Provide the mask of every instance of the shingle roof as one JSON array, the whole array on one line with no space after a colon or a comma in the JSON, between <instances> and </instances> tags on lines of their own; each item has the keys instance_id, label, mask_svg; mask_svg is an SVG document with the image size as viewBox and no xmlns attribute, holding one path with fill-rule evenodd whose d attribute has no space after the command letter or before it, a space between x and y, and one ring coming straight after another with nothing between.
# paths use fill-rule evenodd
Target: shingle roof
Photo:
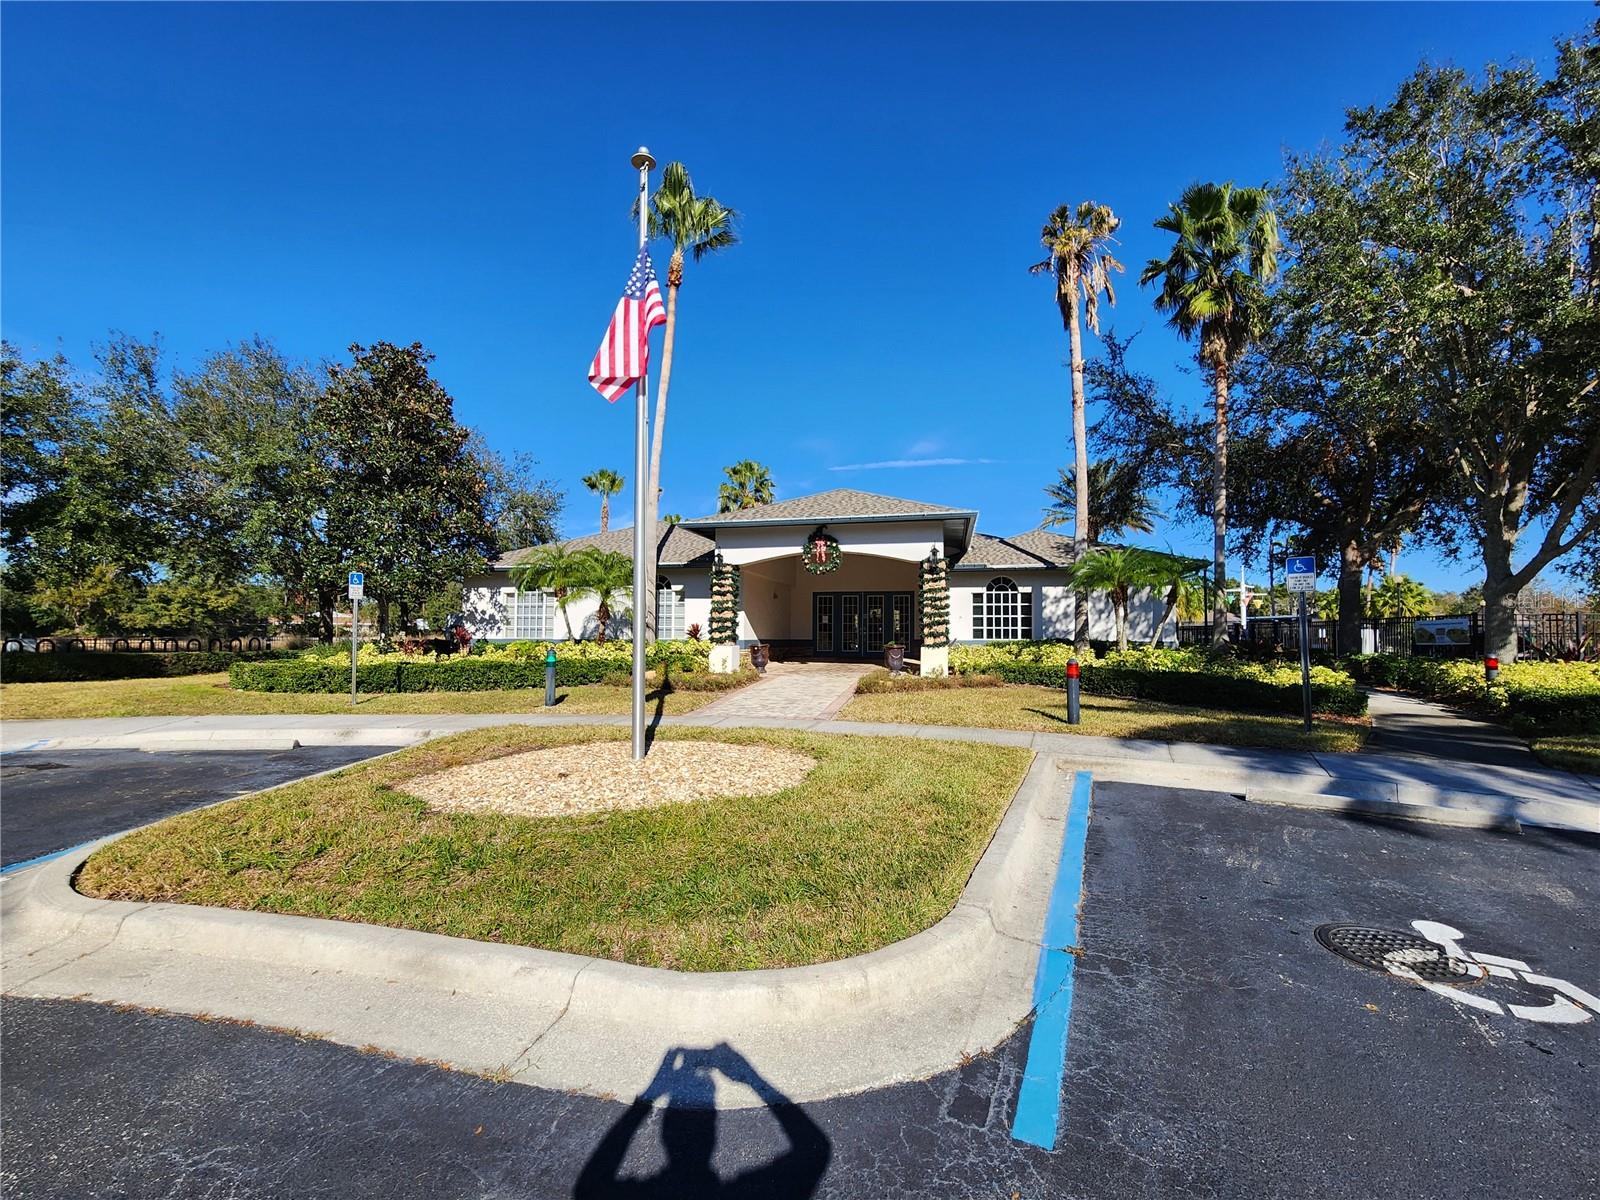
<instances>
[{"instance_id":1,"label":"shingle roof","mask_svg":"<svg viewBox=\"0 0 1600 1200\"><path fill-rule=\"evenodd\" d=\"M946 518L975 516L972 511L849 489L834 489L829 491L696 519L684 523L693 528L741 523L803 523L809 521L839 521L851 519L882 519L923 517Z\"/></svg>"},{"instance_id":2,"label":"shingle roof","mask_svg":"<svg viewBox=\"0 0 1600 1200\"><path fill-rule=\"evenodd\" d=\"M1000 538L975 533L969 550L956 565L955 569L982 569L1003 568L1026 569L1063 569L1073 562L1073 543L1070 537L1041 529L1037 529L1009 538Z\"/></svg>"},{"instance_id":3,"label":"shingle roof","mask_svg":"<svg viewBox=\"0 0 1600 1200\"><path fill-rule=\"evenodd\" d=\"M713 541L678 525L662 521L657 523L658 545L658 565L664 567L708 566L716 547ZM629 526L566 541L561 544L573 552L591 548L622 554L631 559L633 548L633 528ZM539 548L528 547L509 552L493 564L496 568L505 569L520 563Z\"/></svg>"}]
</instances>

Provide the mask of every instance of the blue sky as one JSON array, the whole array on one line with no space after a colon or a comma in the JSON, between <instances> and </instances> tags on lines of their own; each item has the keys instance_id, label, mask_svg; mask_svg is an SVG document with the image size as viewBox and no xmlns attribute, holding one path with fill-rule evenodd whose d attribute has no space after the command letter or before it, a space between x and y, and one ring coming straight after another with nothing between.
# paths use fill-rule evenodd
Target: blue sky
<instances>
[{"instance_id":1,"label":"blue sky","mask_svg":"<svg viewBox=\"0 0 1600 1200\"><path fill-rule=\"evenodd\" d=\"M631 474L631 406L600 401L583 376L633 258L631 150L640 143L689 165L697 185L743 212L741 246L688 269L667 430L664 511L712 512L721 466L751 456L770 465L781 498L843 485L980 509L983 530L1008 535L1037 525L1044 486L1070 455L1065 341L1046 281L1028 276L1042 219L1055 204L1095 198L1125 218L1119 255L1133 273L1163 246L1150 224L1190 181L1262 182L1278 176L1284 151L1338 141L1345 107L1383 101L1423 57L1468 66L1519 55L1548 64L1552 39L1590 20L1587 4L960 6L94 5L5 3L3 34L3 334L31 354L61 351L83 366L110 329L161 337L177 366L257 332L300 359L337 358L352 341L424 342L463 419L505 452L530 451L568 491L567 534L595 530L599 508L577 479L600 465ZM1204 400L1188 348L1169 333L1127 275L1109 325L1138 338L1136 362L1194 406ZM1400 568L1440 588L1473 583L1479 569L1408 547ZM1167 523L1151 541L1207 553L1207 530Z\"/></svg>"}]
</instances>

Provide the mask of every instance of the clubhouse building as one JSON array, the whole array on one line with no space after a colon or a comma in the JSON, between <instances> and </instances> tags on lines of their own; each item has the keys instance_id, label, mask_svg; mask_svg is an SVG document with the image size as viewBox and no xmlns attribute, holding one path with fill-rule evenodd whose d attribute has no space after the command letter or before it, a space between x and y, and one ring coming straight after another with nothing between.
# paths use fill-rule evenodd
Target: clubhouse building
<instances>
[{"instance_id":1,"label":"clubhouse building","mask_svg":"<svg viewBox=\"0 0 1600 1200\"><path fill-rule=\"evenodd\" d=\"M977 532L977 512L848 489L834 490L658 527L658 633L661 638L684 638L694 626L704 638L710 615L711 573L716 558L739 569L739 644L769 644L774 659L881 659L885 643L900 642L915 659L920 643L917 597L921 564L934 551L949 563L951 642L972 642L1071 638L1074 600L1063 574L1072 559L1072 539L1041 528L1004 539ZM492 641L565 639L568 632L550 592L516 589L511 570L535 550L514 550L467 584L466 617L474 636ZM1129 637L1147 643L1163 610L1160 598L1145 595L1130 601ZM565 542L570 551L593 547L632 556L632 529L624 528ZM574 637L593 638L598 631L595 601L589 597L567 605ZM1116 635L1107 597L1095 593L1090 600L1091 638L1110 640ZM629 636L628 619L615 617L607 635Z\"/></svg>"}]
</instances>

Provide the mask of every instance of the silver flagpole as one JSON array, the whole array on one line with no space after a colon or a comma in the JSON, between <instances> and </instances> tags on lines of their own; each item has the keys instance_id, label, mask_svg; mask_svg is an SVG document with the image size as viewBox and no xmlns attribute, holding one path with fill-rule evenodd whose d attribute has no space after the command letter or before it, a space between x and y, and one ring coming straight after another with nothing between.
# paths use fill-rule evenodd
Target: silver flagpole
<instances>
[{"instance_id":1,"label":"silver flagpole","mask_svg":"<svg viewBox=\"0 0 1600 1200\"><path fill-rule=\"evenodd\" d=\"M632 759L640 762L646 755L645 717L646 667L645 623L647 580L647 537L654 532L646 530L648 477L647 442L647 373L640 376L636 391L634 483L635 487L633 552L632 625L633 654L631 711ZM647 149L641 145L630 160L639 173L639 244L642 249L646 242L649 174L656 162Z\"/></svg>"}]
</instances>

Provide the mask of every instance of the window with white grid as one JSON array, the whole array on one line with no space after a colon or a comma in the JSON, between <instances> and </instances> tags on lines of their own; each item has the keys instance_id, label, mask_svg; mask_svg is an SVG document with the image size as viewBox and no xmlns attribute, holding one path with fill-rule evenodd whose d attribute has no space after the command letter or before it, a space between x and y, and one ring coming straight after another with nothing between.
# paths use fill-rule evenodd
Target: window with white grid
<instances>
[{"instance_id":1,"label":"window with white grid","mask_svg":"<svg viewBox=\"0 0 1600 1200\"><path fill-rule=\"evenodd\" d=\"M1012 580L1006 577L997 577L990 582L983 591L974 593L973 624L973 639L978 640L1030 640L1033 635L1032 607L1032 589L1020 589Z\"/></svg>"},{"instance_id":2,"label":"window with white grid","mask_svg":"<svg viewBox=\"0 0 1600 1200\"><path fill-rule=\"evenodd\" d=\"M513 627L513 637L518 640L529 640L542 641L555 639L557 609L553 595L549 592L537 590L517 591L515 601Z\"/></svg>"},{"instance_id":3,"label":"window with white grid","mask_svg":"<svg viewBox=\"0 0 1600 1200\"><path fill-rule=\"evenodd\" d=\"M666 576L658 576L658 594L656 614L657 637L662 640L681 639L685 636L685 608L682 587L675 588Z\"/></svg>"}]
</instances>

